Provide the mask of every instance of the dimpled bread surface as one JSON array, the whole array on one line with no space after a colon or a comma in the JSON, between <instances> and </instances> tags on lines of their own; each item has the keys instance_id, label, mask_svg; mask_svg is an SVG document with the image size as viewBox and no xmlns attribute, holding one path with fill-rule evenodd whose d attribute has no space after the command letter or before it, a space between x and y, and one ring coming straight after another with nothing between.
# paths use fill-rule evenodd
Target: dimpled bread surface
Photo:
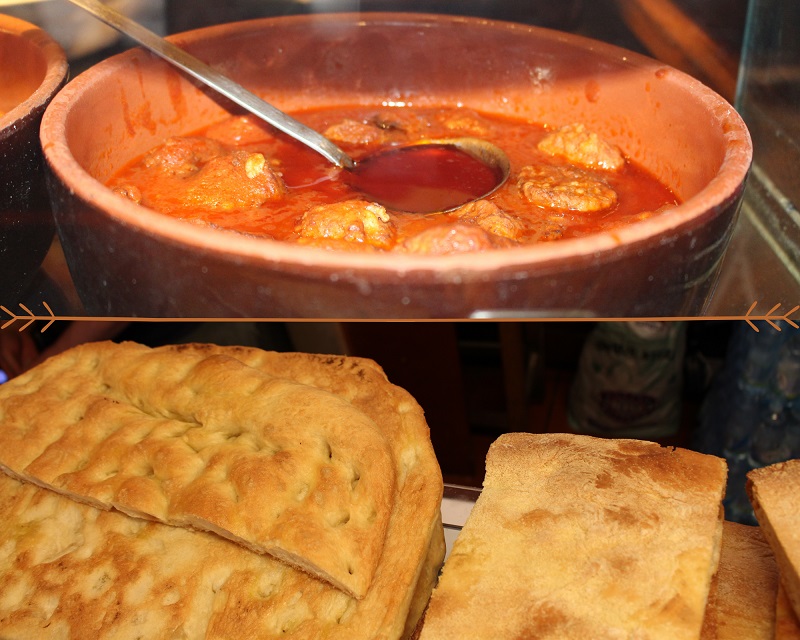
<instances>
[{"instance_id":1,"label":"dimpled bread surface","mask_svg":"<svg viewBox=\"0 0 800 640\"><path fill-rule=\"evenodd\" d=\"M14 637L132 638L124 624L153 624L153 628L137 637L263 637L398 638L410 636L424 608L445 551L440 514L442 482L421 408L407 392L391 384L373 361L355 358L267 352L256 349L202 345L184 345L155 349L164 357L230 358L267 376L279 376L324 391L358 409L379 426L392 454L388 467L381 471L397 478L385 542L371 585L361 601L267 556L258 555L214 535L159 524L77 503L26 484L27 499L12 492L12 499L51 505L40 509L14 507L5 495L6 510L15 508L19 515L8 519L5 546L0 545L0 594L0 634L14 628ZM52 513L78 513L71 522L55 526ZM105 593L115 594L113 602L101 600ZM103 614L109 605L113 614Z\"/></svg>"},{"instance_id":2,"label":"dimpled bread surface","mask_svg":"<svg viewBox=\"0 0 800 640\"><path fill-rule=\"evenodd\" d=\"M611 440L565 434L504 434L493 443L487 456L485 486L452 550L430 602L420 640L512 638L599 640L626 638L678 640L699 638L711 579L717 565L722 525L720 504L727 475L723 459L637 440Z\"/></svg>"},{"instance_id":3,"label":"dimpled bread surface","mask_svg":"<svg viewBox=\"0 0 800 640\"><path fill-rule=\"evenodd\" d=\"M66 639L79 640L184 638L188 639L271 638L336 638L340 640L406 637L404 611L420 616L445 550L441 532L431 538L432 547L424 563L412 602L406 610L392 606L397 585L380 577L361 601L266 555L257 554L213 534L192 531L98 509L34 485L21 483L3 474L0 483L0 637L18 640Z\"/></svg>"},{"instance_id":4,"label":"dimpled bread surface","mask_svg":"<svg viewBox=\"0 0 800 640\"><path fill-rule=\"evenodd\" d=\"M135 344L94 343L74 348L0 387L0 465L7 473L105 509L113 507L127 513L172 524L210 530L318 576L354 596L363 597L370 584L382 552L396 490L391 447L374 420L345 400L326 390L256 369L224 353L210 353L200 349L151 349Z\"/></svg>"}]
</instances>

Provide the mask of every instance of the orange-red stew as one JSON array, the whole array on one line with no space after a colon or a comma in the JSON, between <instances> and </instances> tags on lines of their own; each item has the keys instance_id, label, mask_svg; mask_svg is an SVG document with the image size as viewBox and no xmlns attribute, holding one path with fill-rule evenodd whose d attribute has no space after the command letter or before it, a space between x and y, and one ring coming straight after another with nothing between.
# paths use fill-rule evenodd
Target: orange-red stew
<instances>
[{"instance_id":1,"label":"orange-red stew","mask_svg":"<svg viewBox=\"0 0 800 640\"><path fill-rule=\"evenodd\" d=\"M357 160L380 149L421 139L469 136L486 139L505 150L512 164L509 182L486 198L449 213L424 215L395 212L373 202L351 187L347 175L313 151L250 116L234 116L191 135L171 139L122 170L109 184L119 193L143 205L190 222L285 241L342 250L397 251L438 254L512 246L587 235L655 215L677 204L674 194L645 171L626 159L619 150L579 123L554 130L525 122L459 108L362 107L317 109L294 115L330 138Z\"/></svg>"}]
</instances>

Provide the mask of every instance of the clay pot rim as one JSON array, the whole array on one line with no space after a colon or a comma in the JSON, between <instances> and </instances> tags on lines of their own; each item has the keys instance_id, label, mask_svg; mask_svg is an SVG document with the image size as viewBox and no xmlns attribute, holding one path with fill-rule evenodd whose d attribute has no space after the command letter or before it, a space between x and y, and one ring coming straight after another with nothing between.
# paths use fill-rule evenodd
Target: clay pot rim
<instances>
[{"instance_id":1,"label":"clay pot rim","mask_svg":"<svg viewBox=\"0 0 800 640\"><path fill-rule=\"evenodd\" d=\"M0 14L0 32L7 35L15 36L28 41L43 54L46 66L46 73L41 83L32 94L0 117L0 139L15 129L18 122L38 109L43 109L44 105L53 97L67 78L69 69L66 55L62 48L47 32L33 24L15 17Z\"/></svg>"},{"instance_id":2,"label":"clay pot rim","mask_svg":"<svg viewBox=\"0 0 800 640\"><path fill-rule=\"evenodd\" d=\"M217 25L173 35L170 39L192 43L216 37L220 32L241 29L249 30L293 22L325 21L446 24L465 23L489 28L528 32L620 61L634 68L670 71L663 80L686 88L713 113L725 135L725 156L717 174L702 190L665 214L580 238L570 238L518 247L438 256L350 251L333 251L263 238L250 237L233 232L196 226L151 210L119 197L83 169L69 151L65 131L70 109L84 88L126 67L130 58L142 54L140 49L133 49L104 60L75 78L58 93L46 111L41 130L44 152L51 170L79 197L112 218L146 236L154 236L207 253L227 254L231 260L249 259L272 265L280 264L284 270L331 269L352 273L366 271L373 277L395 277L416 272L436 272L443 276L480 278L480 274L501 269L523 269L528 273L533 266L545 267L548 263L594 257L627 246L667 238L678 229L724 208L735 200L742 189L752 161L752 144L748 130L738 113L724 98L689 75L650 58L604 42L546 28L480 18L430 14L374 12L363 13L317 14L267 18Z\"/></svg>"}]
</instances>

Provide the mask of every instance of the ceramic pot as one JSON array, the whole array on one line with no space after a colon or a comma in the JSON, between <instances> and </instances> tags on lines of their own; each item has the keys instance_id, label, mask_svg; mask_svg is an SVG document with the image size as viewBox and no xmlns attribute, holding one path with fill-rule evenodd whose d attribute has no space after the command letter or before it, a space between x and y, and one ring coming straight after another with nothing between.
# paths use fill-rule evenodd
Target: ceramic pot
<instances>
[{"instance_id":1,"label":"ceramic pot","mask_svg":"<svg viewBox=\"0 0 800 640\"><path fill-rule=\"evenodd\" d=\"M17 303L41 264L56 233L45 182L39 128L46 106L67 80L68 64L63 50L47 33L30 23L0 14L0 152L0 303L10 307Z\"/></svg>"},{"instance_id":2,"label":"ceramic pot","mask_svg":"<svg viewBox=\"0 0 800 640\"><path fill-rule=\"evenodd\" d=\"M516 248L471 254L432 256L336 252L201 228L146 209L113 194L103 183L119 168L172 135L185 134L226 116L233 107L143 50L133 50L104 61L72 81L52 102L41 128L58 228L76 287L87 310L94 315L373 318L439 318L588 315L605 317L682 316L703 313L734 224L752 154L750 138L741 118L725 100L689 76L640 55L574 35L512 23L450 16L379 13L293 16L220 25L174 36L173 40L285 111L318 106L386 103L430 106L463 104L480 111L514 116L553 126L581 121L615 144L673 190L683 203L669 212L613 231Z\"/></svg>"}]
</instances>

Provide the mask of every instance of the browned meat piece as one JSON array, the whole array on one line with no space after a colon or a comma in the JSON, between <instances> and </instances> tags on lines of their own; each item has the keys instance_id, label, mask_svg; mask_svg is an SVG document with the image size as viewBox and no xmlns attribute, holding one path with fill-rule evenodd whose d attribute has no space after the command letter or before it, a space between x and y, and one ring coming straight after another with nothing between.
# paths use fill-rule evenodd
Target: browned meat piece
<instances>
[{"instance_id":1,"label":"browned meat piece","mask_svg":"<svg viewBox=\"0 0 800 640\"><path fill-rule=\"evenodd\" d=\"M366 243L382 249L390 249L395 241L396 231L385 208L378 204L362 200L349 200L341 202L313 207L304 214L297 231L301 238L342 240L352 243Z\"/></svg>"},{"instance_id":2,"label":"browned meat piece","mask_svg":"<svg viewBox=\"0 0 800 640\"><path fill-rule=\"evenodd\" d=\"M414 139L425 136L430 127L430 123L426 117L403 108L397 109L388 109L377 114L371 118L371 122L383 130L392 135L395 142L400 142L409 139Z\"/></svg>"},{"instance_id":3,"label":"browned meat piece","mask_svg":"<svg viewBox=\"0 0 800 640\"><path fill-rule=\"evenodd\" d=\"M168 212L183 209L201 209L215 211L233 211L257 208L266 202L280 199L284 196L286 189L282 179L273 172L262 154L237 150L228 154L212 158L191 176L181 179L172 191L163 190L153 201L142 203L158 210Z\"/></svg>"},{"instance_id":4,"label":"browned meat piece","mask_svg":"<svg viewBox=\"0 0 800 640\"><path fill-rule=\"evenodd\" d=\"M563 127L548 135L539 142L538 149L543 152L551 155L563 157L572 163L591 168L615 171L621 169L625 162L624 158L619 149L602 139L595 133L587 130L583 124L572 124Z\"/></svg>"},{"instance_id":5,"label":"browned meat piece","mask_svg":"<svg viewBox=\"0 0 800 640\"><path fill-rule=\"evenodd\" d=\"M406 142L411 139L416 139L425 135L430 126L427 120L415 114L410 114L402 110L387 110L375 114L362 121L346 119L327 128L324 133L326 137L340 143L355 145L383 145Z\"/></svg>"},{"instance_id":6,"label":"browned meat piece","mask_svg":"<svg viewBox=\"0 0 800 640\"><path fill-rule=\"evenodd\" d=\"M460 224L434 226L408 238L402 245L402 250L411 253L437 255L471 252L510 246L511 244L507 239L495 236L476 226Z\"/></svg>"},{"instance_id":7,"label":"browned meat piece","mask_svg":"<svg viewBox=\"0 0 800 640\"><path fill-rule=\"evenodd\" d=\"M361 122L349 119L346 119L341 122L327 128L324 132L324 136L335 142L357 145L388 144L397 136L393 130L383 128L374 122Z\"/></svg>"},{"instance_id":8,"label":"browned meat piece","mask_svg":"<svg viewBox=\"0 0 800 640\"><path fill-rule=\"evenodd\" d=\"M212 158L224 153L222 146L218 142L202 137L175 137L169 139L162 145L147 154L144 159L145 166L149 168L155 167L170 175L181 176L188 176L197 171L201 165L207 162Z\"/></svg>"},{"instance_id":9,"label":"browned meat piece","mask_svg":"<svg viewBox=\"0 0 800 640\"><path fill-rule=\"evenodd\" d=\"M458 110L442 114L438 117L439 121L447 128L452 131L464 135L482 137L486 136L489 132L489 127L474 114L468 111Z\"/></svg>"},{"instance_id":10,"label":"browned meat piece","mask_svg":"<svg viewBox=\"0 0 800 640\"><path fill-rule=\"evenodd\" d=\"M489 200L479 200L467 204L454 211L453 215L457 216L460 221L474 224L493 234L514 240L520 237L525 230L525 226L521 220L502 211L499 207Z\"/></svg>"},{"instance_id":11,"label":"browned meat piece","mask_svg":"<svg viewBox=\"0 0 800 640\"><path fill-rule=\"evenodd\" d=\"M544 208L565 211L593 212L609 208L617 202L617 194L607 183L585 171L575 167L543 165L541 166L526 166L520 170L516 183L522 194L530 203Z\"/></svg>"}]
</instances>

